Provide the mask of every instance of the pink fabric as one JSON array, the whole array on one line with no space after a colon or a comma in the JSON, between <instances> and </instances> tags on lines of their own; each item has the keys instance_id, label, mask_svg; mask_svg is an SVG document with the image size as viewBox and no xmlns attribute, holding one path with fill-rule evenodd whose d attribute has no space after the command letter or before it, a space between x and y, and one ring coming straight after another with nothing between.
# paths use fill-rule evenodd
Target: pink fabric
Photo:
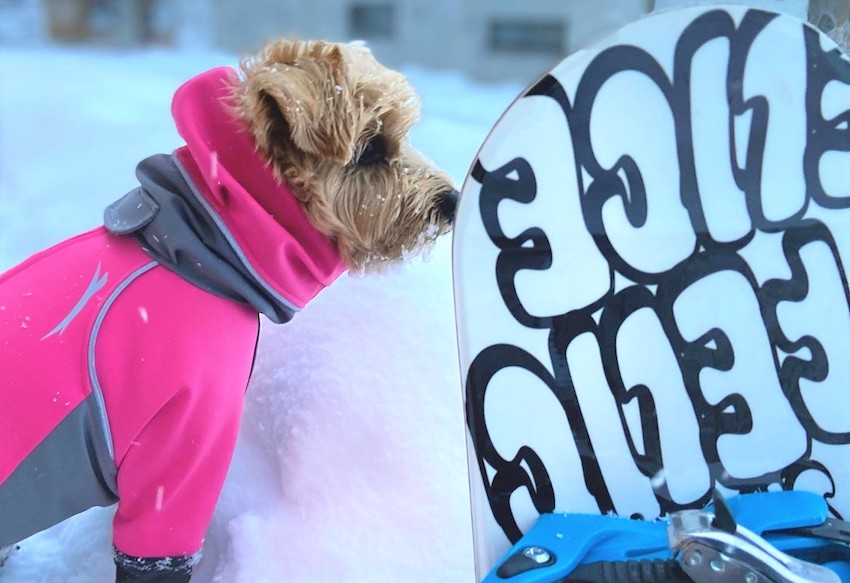
<instances>
[{"instance_id":1,"label":"pink fabric","mask_svg":"<svg viewBox=\"0 0 850 583\"><path fill-rule=\"evenodd\" d=\"M53 247L0 276L0 384L4 397L0 403L0 484L67 414L100 387L114 447L119 503L114 522L114 543L121 552L136 557L185 556L199 551L220 492L237 437L242 401L250 372L259 325L257 311L210 294L151 261L132 237L119 237L99 228ZM193 183L262 282L299 309L345 270L334 244L312 227L292 193L276 179L260 157L249 134L229 110L229 92L237 73L224 67L203 74L181 86L173 100L173 115L186 144L176 155ZM92 342L94 346L94 368L89 368Z\"/></svg>"},{"instance_id":2,"label":"pink fabric","mask_svg":"<svg viewBox=\"0 0 850 583\"><path fill-rule=\"evenodd\" d=\"M2 440L0 451L0 483L6 479L18 465L68 413L91 393L86 364L86 344L98 311L109 296L111 285L137 266L139 261L151 261L132 241L116 241L113 253L126 249L138 259L134 263L118 265L105 257L106 266L99 256L110 248L105 232L99 229L73 238L38 254L0 276L0 385L3 397L0 407L0 433ZM49 335L70 313L89 286L98 270L101 277L108 272L106 284L93 295L84 308L64 330Z\"/></svg>"},{"instance_id":3,"label":"pink fabric","mask_svg":"<svg viewBox=\"0 0 850 583\"><path fill-rule=\"evenodd\" d=\"M206 293L158 264L134 279L127 279L152 262L132 238L115 236L99 228L50 248L0 276L0 360L4 397L0 406L0 428L4 443L0 450L0 483L4 480L65 416L92 393L95 378L100 384L113 441L120 499L114 522L114 543L123 554L144 557L191 555L200 549L235 447L244 393L249 377L258 330L258 315L253 309ZM61 331L54 330L74 309L94 280L102 283ZM94 341L94 369L89 368L89 345ZM94 327L100 313L105 314L98 332Z\"/></svg>"},{"instance_id":4,"label":"pink fabric","mask_svg":"<svg viewBox=\"0 0 850 583\"><path fill-rule=\"evenodd\" d=\"M257 313L252 309L212 295L183 281L177 274L158 266L135 281L115 301L102 325L97 344L97 374L102 386L113 435L120 501L114 519L113 543L121 552L133 556L185 556L199 551L219 496L238 436L243 400L252 364L259 323Z\"/></svg>"},{"instance_id":5,"label":"pink fabric","mask_svg":"<svg viewBox=\"0 0 850 583\"><path fill-rule=\"evenodd\" d=\"M267 284L300 309L320 291L335 280L345 269L334 244L311 225L299 203L286 186L277 181L267 164L257 152L253 139L244 125L233 115L230 94L238 76L233 69L222 67L204 73L187 82L175 94L171 109L178 129L188 146L177 151L178 159L190 174L208 202L223 221L254 269Z\"/></svg>"}]
</instances>

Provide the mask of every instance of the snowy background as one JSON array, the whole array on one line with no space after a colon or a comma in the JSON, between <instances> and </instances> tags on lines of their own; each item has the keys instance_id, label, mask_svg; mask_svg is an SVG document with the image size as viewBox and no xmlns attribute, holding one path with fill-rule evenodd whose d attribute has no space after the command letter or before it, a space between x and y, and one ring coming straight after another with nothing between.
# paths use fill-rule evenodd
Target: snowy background
<instances>
[{"instance_id":1,"label":"snowy background","mask_svg":"<svg viewBox=\"0 0 850 583\"><path fill-rule=\"evenodd\" d=\"M380 276L340 278L287 326L264 325L255 373L248 394L241 439L193 582L307 583L464 582L473 580L462 400L456 354L451 283L450 237L444 237L428 257ZM233 55L155 50L124 52L43 47L0 48L0 272L40 249L100 223L103 207L134 187L135 163L152 153L169 152L180 144L169 115L170 95L185 79L213 66L236 63ZM413 132L412 142L461 183L485 134L522 88L518 85L480 86L454 74L410 69L405 71L423 98L423 121ZM113 581L109 509L94 509L29 539L0 572L0 583Z\"/></svg>"}]
</instances>

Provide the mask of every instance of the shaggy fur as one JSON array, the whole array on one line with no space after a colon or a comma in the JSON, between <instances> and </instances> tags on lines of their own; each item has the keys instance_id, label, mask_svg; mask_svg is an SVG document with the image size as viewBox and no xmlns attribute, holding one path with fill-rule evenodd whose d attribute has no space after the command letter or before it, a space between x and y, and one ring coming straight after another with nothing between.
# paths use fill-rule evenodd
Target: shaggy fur
<instances>
[{"instance_id":1,"label":"shaggy fur","mask_svg":"<svg viewBox=\"0 0 850 583\"><path fill-rule=\"evenodd\" d=\"M353 272L373 270L423 248L450 229L450 218L440 212L441 199L454 191L449 177L431 164L409 144L407 134L419 117L419 101L412 87L401 74L381 66L361 43L337 44L327 42L278 40L266 46L260 53L242 62L243 79L235 94L238 112L248 123L259 149L269 160L277 176L287 183L302 203L315 227L336 242L344 261Z\"/></svg>"}]
</instances>

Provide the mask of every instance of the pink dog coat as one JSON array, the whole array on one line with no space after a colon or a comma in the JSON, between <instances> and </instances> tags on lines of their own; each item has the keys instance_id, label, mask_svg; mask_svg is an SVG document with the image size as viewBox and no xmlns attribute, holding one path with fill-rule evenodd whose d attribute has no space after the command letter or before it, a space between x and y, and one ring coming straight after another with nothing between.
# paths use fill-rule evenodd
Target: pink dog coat
<instances>
[{"instance_id":1,"label":"pink dog coat","mask_svg":"<svg viewBox=\"0 0 850 583\"><path fill-rule=\"evenodd\" d=\"M176 91L172 110L177 127L186 144L170 156L158 155L142 162L137 171L141 186L107 209L105 226L60 243L0 275L0 519L0 547L11 544L90 507L118 503L113 529L120 569L151 566L134 558L171 557L166 567L191 572L192 558L200 549L235 447L243 397L253 363L260 311L276 322L286 321L345 269L333 243L311 226L296 199L276 179L258 154L249 132L230 112L228 100L236 72L222 67L200 75Z\"/></svg>"}]
</instances>

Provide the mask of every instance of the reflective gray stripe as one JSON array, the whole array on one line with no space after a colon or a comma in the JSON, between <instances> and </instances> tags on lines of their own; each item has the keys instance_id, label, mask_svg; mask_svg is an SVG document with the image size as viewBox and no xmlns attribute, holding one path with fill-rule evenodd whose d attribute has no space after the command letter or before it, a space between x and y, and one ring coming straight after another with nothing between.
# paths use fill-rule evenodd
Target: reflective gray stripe
<instances>
[{"instance_id":1,"label":"reflective gray stripe","mask_svg":"<svg viewBox=\"0 0 850 583\"><path fill-rule=\"evenodd\" d=\"M256 271L245 255L239 244L221 217L198 190L191 177L179 160L176 155L171 155L174 163L191 189L192 193L213 220L236 254L242 264L249 273L271 297L294 312L298 312L301 309L279 293L263 278Z\"/></svg>"},{"instance_id":2,"label":"reflective gray stripe","mask_svg":"<svg viewBox=\"0 0 850 583\"><path fill-rule=\"evenodd\" d=\"M92 387L97 409L110 457L114 458L114 447L108 418L101 386L97 377L95 358L95 350L98 333L108 311L112 304L117 298L132 282L145 273L158 265L156 261L151 262L139 268L131 274L115 288L98 313L89 341L88 356L89 377Z\"/></svg>"},{"instance_id":3,"label":"reflective gray stripe","mask_svg":"<svg viewBox=\"0 0 850 583\"><path fill-rule=\"evenodd\" d=\"M101 289L105 286L108 280L108 272L100 276L101 264L99 261L95 273L88 287L80 299L65 318L52 330L40 340L44 340L52 336L57 333L62 334L67 327L82 310L87 302Z\"/></svg>"}]
</instances>

